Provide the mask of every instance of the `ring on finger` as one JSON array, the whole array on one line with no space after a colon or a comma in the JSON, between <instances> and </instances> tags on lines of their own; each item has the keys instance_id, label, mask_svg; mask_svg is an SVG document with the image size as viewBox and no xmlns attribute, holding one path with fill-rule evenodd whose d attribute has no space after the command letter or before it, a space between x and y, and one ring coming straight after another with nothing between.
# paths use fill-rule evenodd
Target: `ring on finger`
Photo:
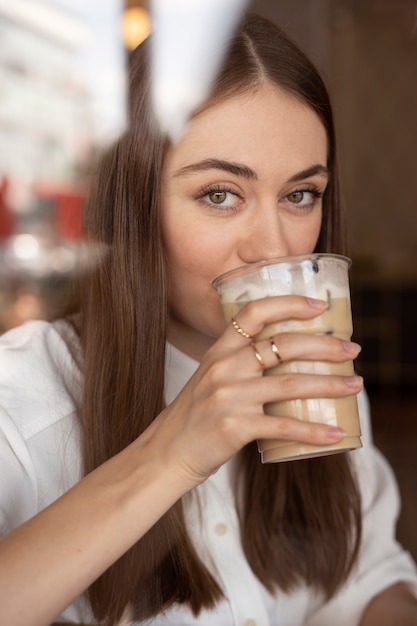
<instances>
[{"instance_id":1,"label":"ring on finger","mask_svg":"<svg viewBox=\"0 0 417 626\"><path fill-rule=\"evenodd\" d=\"M274 340L273 337L270 337L269 339L272 351L275 355L276 356L279 363L280 363L283 361L278 350L277 345L276 345Z\"/></svg>"},{"instance_id":2,"label":"ring on finger","mask_svg":"<svg viewBox=\"0 0 417 626\"><path fill-rule=\"evenodd\" d=\"M244 337L247 338L253 339L253 336L246 332L238 323L234 317L231 318L232 324L233 326L236 331Z\"/></svg>"},{"instance_id":3,"label":"ring on finger","mask_svg":"<svg viewBox=\"0 0 417 626\"><path fill-rule=\"evenodd\" d=\"M263 359L256 346L254 342L250 342L250 347L254 350L255 356L259 363L262 369L262 371L265 371L267 369Z\"/></svg>"}]
</instances>

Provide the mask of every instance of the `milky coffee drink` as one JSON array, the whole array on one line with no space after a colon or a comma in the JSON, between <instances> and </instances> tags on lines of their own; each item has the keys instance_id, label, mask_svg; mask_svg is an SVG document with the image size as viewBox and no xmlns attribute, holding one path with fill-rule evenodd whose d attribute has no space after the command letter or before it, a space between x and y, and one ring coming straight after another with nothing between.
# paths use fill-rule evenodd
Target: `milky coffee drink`
<instances>
[{"instance_id":1,"label":"milky coffee drink","mask_svg":"<svg viewBox=\"0 0 417 626\"><path fill-rule=\"evenodd\" d=\"M248 301L269 296L295 294L326 300L330 306L320 315L308 320L290 320L266 326L255 339L259 340L281 333L293 332L319 334L330 334L349 341L353 332L348 278L349 258L324 253L263 261L239 268L217 278L213 283L220 296L225 319L228 323ZM360 430L356 395L346 397L302 399L266 404L264 408L266 414L295 417L304 421L318 422L340 427L347 434L340 442L326 446L321 446L281 440L259 440L258 445L262 462L275 462L327 455L361 447ZM352 360L341 363L317 361L287 361L265 371L265 375L288 373L331 374L349 376L354 373ZM279 338L275 341L279 347Z\"/></svg>"}]
</instances>

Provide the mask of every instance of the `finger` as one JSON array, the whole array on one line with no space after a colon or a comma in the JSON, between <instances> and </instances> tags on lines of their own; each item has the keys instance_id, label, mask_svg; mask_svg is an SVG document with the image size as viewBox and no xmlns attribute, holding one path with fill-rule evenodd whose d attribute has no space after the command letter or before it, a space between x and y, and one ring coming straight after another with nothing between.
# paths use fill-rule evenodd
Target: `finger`
<instances>
[{"instance_id":1,"label":"finger","mask_svg":"<svg viewBox=\"0 0 417 626\"><path fill-rule=\"evenodd\" d=\"M222 337L224 342L231 347L238 347L244 345L249 345L253 338L261 332L265 325L275 323L289 319L310 319L321 314L328 306L328 302L313 299L302 296L273 296L275 297L264 298L247 303L234 317L227 327Z\"/></svg>"},{"instance_id":2,"label":"finger","mask_svg":"<svg viewBox=\"0 0 417 626\"><path fill-rule=\"evenodd\" d=\"M356 343L339 339L335 337L326 335L303 334L295 333L281 333L270 338L253 342L264 364L265 369L273 368L282 363L295 360L300 361L326 361L338 363L351 360L357 357L361 349L360 345Z\"/></svg>"},{"instance_id":3,"label":"finger","mask_svg":"<svg viewBox=\"0 0 417 626\"><path fill-rule=\"evenodd\" d=\"M249 440L258 439L274 439L299 442L317 445L329 445L344 438L344 432L339 428L322 424L310 422L305 422L296 418L285 416L271 416L260 415L251 421L247 420L247 436Z\"/></svg>"},{"instance_id":4,"label":"finger","mask_svg":"<svg viewBox=\"0 0 417 626\"><path fill-rule=\"evenodd\" d=\"M344 397L356 394L362 389L363 379L359 376L343 376L327 374L323 375L317 374L284 373L268 376L247 379L243 385L241 380L226 383L219 387L221 395L221 402L231 405L239 405L244 413L260 406L266 403L286 401L294 399L323 398L331 398Z\"/></svg>"}]
</instances>

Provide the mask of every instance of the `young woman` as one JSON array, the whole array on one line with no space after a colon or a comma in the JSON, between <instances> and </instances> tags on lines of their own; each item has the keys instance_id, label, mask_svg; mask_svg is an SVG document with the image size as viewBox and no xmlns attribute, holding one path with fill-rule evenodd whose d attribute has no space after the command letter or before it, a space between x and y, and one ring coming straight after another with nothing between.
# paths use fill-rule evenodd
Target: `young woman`
<instances>
[{"instance_id":1,"label":"young woman","mask_svg":"<svg viewBox=\"0 0 417 626\"><path fill-rule=\"evenodd\" d=\"M194 115L181 141L172 146L160 135L149 105L148 42L132 55L130 129L101 161L85 217L88 236L108 244L109 251L101 267L80 286L71 314L52 323L33 321L2 336L0 354L0 524L4 537L0 545L0 623L16 626L45 626L53 622L116 624L126 614L137 624L294 626L417 625L417 574L412 560L394 540L398 495L390 469L372 445L367 404L359 377L296 374L264 377L250 342L265 324L290 318L308 319L321 314L324 302L289 296L269 298L247 305L227 327L211 280L226 270L264 258L320 251L344 253L344 224L340 200L332 113L324 85L309 61L274 25L256 16L247 16L234 40L209 102ZM364 448L354 453L262 466L254 443L257 438L281 438L325 445L341 439L343 433L331 427L263 414L264 402L307 397L339 397L357 393L363 422ZM348 361L358 354L359 346L328 336L283 334L273 337L283 359ZM277 364L268 340L255 344L267 367Z\"/></svg>"}]
</instances>

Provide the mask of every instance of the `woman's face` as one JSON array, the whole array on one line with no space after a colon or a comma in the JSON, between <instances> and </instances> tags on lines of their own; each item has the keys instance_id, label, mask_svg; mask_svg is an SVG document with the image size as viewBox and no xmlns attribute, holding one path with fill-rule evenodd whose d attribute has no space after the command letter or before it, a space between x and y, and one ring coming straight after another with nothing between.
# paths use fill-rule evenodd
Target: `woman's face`
<instances>
[{"instance_id":1,"label":"woman's face","mask_svg":"<svg viewBox=\"0 0 417 626\"><path fill-rule=\"evenodd\" d=\"M198 360L225 326L217 294L210 282L217 276L238 266L268 258L312 252L319 236L322 216L322 197L328 181L327 160L327 138L325 128L316 113L293 97L268 84L257 92L239 95L208 108L192 119L182 140L168 151L164 166L161 193L161 226L167 261L170 290L170 319L169 338L173 344Z\"/></svg>"}]
</instances>

